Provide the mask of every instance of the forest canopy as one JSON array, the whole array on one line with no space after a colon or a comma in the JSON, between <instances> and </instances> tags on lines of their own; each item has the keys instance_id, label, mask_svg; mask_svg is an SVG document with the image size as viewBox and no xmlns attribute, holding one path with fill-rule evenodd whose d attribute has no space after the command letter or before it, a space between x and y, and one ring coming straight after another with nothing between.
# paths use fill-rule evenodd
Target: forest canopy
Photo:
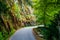
<instances>
[{"instance_id":1,"label":"forest canopy","mask_svg":"<svg viewBox=\"0 0 60 40\"><path fill-rule=\"evenodd\" d=\"M58 25L58 22L57 22L56 26L54 26L55 25L56 20L58 21L60 21L60 19L59 19L60 17L59 16L60 16L59 14L60 14L60 0L0 0L0 34L1 36L0 36L0 40L7 40L9 36L10 37L18 29L23 27L26 27L26 26L44 25L45 27L48 26L49 28L53 28L53 27L49 27L53 25L54 27L56 27ZM52 22L52 21L55 21L55 22ZM56 18L58 18L58 20ZM59 18L58 17L59 17ZM54 25L53 24L54 24ZM55 30L55 29L54 30ZM53 32L52 33L53 33ZM55 35L56 36L56 35Z\"/></svg>"}]
</instances>

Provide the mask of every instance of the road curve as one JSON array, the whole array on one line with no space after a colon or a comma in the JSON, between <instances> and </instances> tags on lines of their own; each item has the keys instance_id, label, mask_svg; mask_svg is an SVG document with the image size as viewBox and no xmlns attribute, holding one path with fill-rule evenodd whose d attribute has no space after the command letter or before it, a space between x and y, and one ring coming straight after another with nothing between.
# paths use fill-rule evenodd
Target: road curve
<instances>
[{"instance_id":1,"label":"road curve","mask_svg":"<svg viewBox=\"0 0 60 40\"><path fill-rule=\"evenodd\" d=\"M37 28L38 26L32 26L30 27L25 27L18 30L10 37L10 40L36 40L33 34L32 30L33 28ZM40 26L42 25L38 25Z\"/></svg>"}]
</instances>

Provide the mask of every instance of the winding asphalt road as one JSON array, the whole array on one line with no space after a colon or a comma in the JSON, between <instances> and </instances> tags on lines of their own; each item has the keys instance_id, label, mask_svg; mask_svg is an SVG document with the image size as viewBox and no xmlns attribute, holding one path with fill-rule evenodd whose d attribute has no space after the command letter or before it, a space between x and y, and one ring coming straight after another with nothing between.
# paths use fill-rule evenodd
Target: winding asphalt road
<instances>
[{"instance_id":1,"label":"winding asphalt road","mask_svg":"<svg viewBox=\"0 0 60 40\"><path fill-rule=\"evenodd\" d=\"M30 26L32 27L28 27L22 28L16 31L10 38L10 40L36 40L32 32L33 27L34 28L37 28L39 26ZM42 27L45 25L38 25Z\"/></svg>"}]
</instances>

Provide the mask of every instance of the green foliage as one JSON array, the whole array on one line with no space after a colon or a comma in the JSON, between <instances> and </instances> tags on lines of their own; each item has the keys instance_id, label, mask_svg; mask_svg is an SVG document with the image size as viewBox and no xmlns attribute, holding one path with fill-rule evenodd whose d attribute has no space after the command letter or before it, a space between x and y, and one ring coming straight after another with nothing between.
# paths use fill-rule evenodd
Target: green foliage
<instances>
[{"instance_id":1,"label":"green foliage","mask_svg":"<svg viewBox=\"0 0 60 40\"><path fill-rule=\"evenodd\" d=\"M30 0L24 0L28 5L32 6L32 1Z\"/></svg>"},{"instance_id":2,"label":"green foliage","mask_svg":"<svg viewBox=\"0 0 60 40\"><path fill-rule=\"evenodd\" d=\"M0 31L0 40L2 39L3 40L2 33Z\"/></svg>"},{"instance_id":3,"label":"green foliage","mask_svg":"<svg viewBox=\"0 0 60 40\"><path fill-rule=\"evenodd\" d=\"M30 0L24 0L22 1L20 0L19 2L21 2L20 5L18 3L14 2L14 4L11 6L11 8L10 7L8 7L7 3L5 1L0 1L0 16L2 14L6 15L5 17L8 17L6 19L8 19L9 20L10 19L10 15L8 15L9 13L6 12L9 12L9 9L12 9L10 11L12 10L12 12L14 12L12 13L14 17L11 18L16 19L14 18L15 17L18 18L17 20L20 18L20 20L22 22L23 25L23 22L27 22L27 20L26 19L29 19L31 15L30 14L27 16L27 18L25 18L26 15L24 15L23 18L22 15L20 15L20 12L21 14L24 14L24 12L22 12L22 10L25 10L25 13L28 13L28 12L26 12L26 11L28 11L28 8L27 5L29 5L32 6L34 8L34 13L36 15L37 21L39 24L46 24L48 27L38 28L41 29L41 34L43 34L44 35L44 37L46 40L58 40L58 20L60 20L59 18L60 18L59 15L60 15L58 12L60 10L60 0L32 0L32 2ZM10 35L12 35L15 31L14 28L11 26L11 29L12 31L9 33L5 30L5 28L4 28L4 24L2 23L2 20L1 17L0 17L0 40L7 40L7 39ZM18 22L16 23L16 20L15 20L15 24L17 24ZM21 6L21 10L19 6ZM13 13L15 13L14 15ZM25 3L27 3L25 4ZM22 5L22 4L24 4ZM28 4L26 5L26 4ZM25 7L23 8L23 7ZM22 21L23 20L23 22ZM28 21L30 21L28 20ZM33 3L32 3L33 2ZM21 12L22 12L22 13ZM56 14L56 15L55 15ZM3 15L2 15L3 16ZM32 18L33 19L33 18ZM58 19L57 18L58 18ZM22 20L21 20L22 19ZM11 20L12 21L12 20ZM28 23L27 23L28 24ZM19 25L20 25L20 24ZM2 30L3 29L3 30Z\"/></svg>"},{"instance_id":4,"label":"green foliage","mask_svg":"<svg viewBox=\"0 0 60 40\"><path fill-rule=\"evenodd\" d=\"M0 13L3 13L1 12L6 13L9 9L9 8L6 4L5 2L0 1Z\"/></svg>"},{"instance_id":5,"label":"green foliage","mask_svg":"<svg viewBox=\"0 0 60 40\"><path fill-rule=\"evenodd\" d=\"M56 14L55 13L54 19L49 21L52 23L47 26L49 27L45 27L41 28L40 26L41 34L45 36L42 38L45 38L47 40L59 40L59 25L60 21L59 23L60 19L60 13Z\"/></svg>"},{"instance_id":6,"label":"green foliage","mask_svg":"<svg viewBox=\"0 0 60 40\"><path fill-rule=\"evenodd\" d=\"M29 6L31 6L31 1L27 0L23 0L21 4L18 3L21 3L17 1L19 0L14 1L12 0L0 0L0 33L1 37L0 35L0 40L8 40L9 36L10 36L16 31L14 30L18 28L16 27L20 28L22 24L23 27L25 24L24 22L26 22L26 16L25 18L26 15L24 15L24 12L21 10L25 10L25 13L27 14L28 14L28 9L30 11L28 7ZM28 20L29 19L28 21L30 20L28 16ZM21 8L24 7L23 9ZM23 3L23 7L22 5ZM20 0L20 1L21 1L22 0ZM25 2L25 3L24 4L24 2ZM27 7L27 5L28 5L28 6ZM21 21L21 19L22 19L22 20ZM33 20L32 19L32 21L33 21ZM23 25L23 23L24 23L24 24ZM28 24L28 23L27 22L27 24Z\"/></svg>"},{"instance_id":7,"label":"green foliage","mask_svg":"<svg viewBox=\"0 0 60 40\"><path fill-rule=\"evenodd\" d=\"M20 8L18 4L19 3L14 3L12 9L15 15L19 20L20 17Z\"/></svg>"},{"instance_id":8,"label":"green foliage","mask_svg":"<svg viewBox=\"0 0 60 40\"><path fill-rule=\"evenodd\" d=\"M38 29L41 29L41 31L40 32L41 34L44 35L44 37L46 40L59 40L59 36L58 35L60 34L58 33L59 32L57 27L58 27L58 22L57 22L59 19L57 19L59 14L58 12L60 10L60 3L57 4L57 0L56 0L56 3L55 0L52 1L52 0L49 0L47 1L45 0L45 1L42 0L42 1L38 0L35 1L34 6L33 6L35 10L34 10L34 13L36 16L37 17L37 22L41 24L43 23L44 24L44 22L43 21L47 21L45 23L48 27L46 28L45 26L44 28L38 28ZM54 16L56 14L57 16ZM51 3L49 4L49 3ZM45 2L46 1L46 2ZM55 17L56 17L56 18ZM50 21L51 20L51 21ZM49 24L49 25L48 25Z\"/></svg>"},{"instance_id":9,"label":"green foliage","mask_svg":"<svg viewBox=\"0 0 60 40\"><path fill-rule=\"evenodd\" d=\"M60 9L60 2L59 4L58 0L34 0L33 3L34 1L33 6L34 10L34 14L35 14L37 18L37 22L41 24L43 23L44 24L45 22L46 25L50 24L50 21L48 20L53 20L54 14L56 14Z\"/></svg>"},{"instance_id":10,"label":"green foliage","mask_svg":"<svg viewBox=\"0 0 60 40\"><path fill-rule=\"evenodd\" d=\"M8 13L10 8L11 7L8 7L7 3L4 1L2 1L0 0L0 40L8 40L8 38L10 34L9 35L8 30L5 29L5 26L3 21L4 17L2 20L1 16L9 17ZM5 20L4 19L4 21L5 21ZM13 33L14 33L14 32L13 31Z\"/></svg>"}]
</instances>

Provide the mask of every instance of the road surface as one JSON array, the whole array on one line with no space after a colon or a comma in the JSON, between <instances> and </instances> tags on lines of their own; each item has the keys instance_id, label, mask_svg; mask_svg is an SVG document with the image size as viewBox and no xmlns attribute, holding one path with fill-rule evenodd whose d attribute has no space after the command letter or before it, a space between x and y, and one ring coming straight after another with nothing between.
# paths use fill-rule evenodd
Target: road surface
<instances>
[{"instance_id":1,"label":"road surface","mask_svg":"<svg viewBox=\"0 0 60 40\"><path fill-rule=\"evenodd\" d=\"M33 34L32 30L33 28L37 28L39 26L30 26L32 27L28 27L22 28L16 31L10 38L10 40L36 40ZM41 26L41 25L40 24L40 26Z\"/></svg>"}]
</instances>

